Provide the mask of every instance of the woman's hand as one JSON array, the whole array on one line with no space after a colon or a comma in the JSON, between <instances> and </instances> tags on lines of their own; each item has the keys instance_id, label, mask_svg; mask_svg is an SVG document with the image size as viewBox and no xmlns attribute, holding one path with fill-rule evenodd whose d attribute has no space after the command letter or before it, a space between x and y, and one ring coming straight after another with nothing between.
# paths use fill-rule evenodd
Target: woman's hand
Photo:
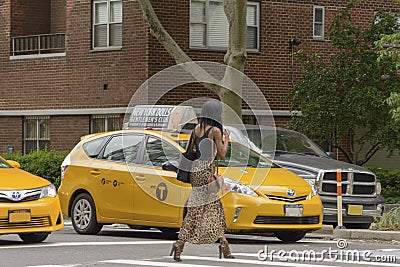
<instances>
[{"instance_id":1,"label":"woman's hand","mask_svg":"<svg viewBox=\"0 0 400 267\"><path fill-rule=\"evenodd\" d=\"M225 134L225 141L229 141L230 132L226 129L224 129L225 133L224 136Z\"/></svg>"}]
</instances>

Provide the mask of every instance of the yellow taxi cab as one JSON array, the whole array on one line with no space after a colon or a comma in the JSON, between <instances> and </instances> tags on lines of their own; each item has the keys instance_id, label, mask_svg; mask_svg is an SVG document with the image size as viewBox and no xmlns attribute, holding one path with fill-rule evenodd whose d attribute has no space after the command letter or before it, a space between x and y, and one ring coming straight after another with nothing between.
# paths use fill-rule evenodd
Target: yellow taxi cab
<instances>
[{"instance_id":1,"label":"yellow taxi cab","mask_svg":"<svg viewBox=\"0 0 400 267\"><path fill-rule=\"evenodd\" d=\"M35 243L44 241L51 232L62 229L64 225L63 217L61 211L58 195L55 186L45 179L39 177L19 169L19 163L11 160L8 161L0 156L0 235L7 234L18 234L21 239L26 243Z\"/></svg>"},{"instance_id":2,"label":"yellow taxi cab","mask_svg":"<svg viewBox=\"0 0 400 267\"><path fill-rule=\"evenodd\" d=\"M62 165L62 180L59 192L62 210L65 215L71 218L74 229L81 234L96 234L101 230L103 225L116 223L134 226L157 228L164 232L178 231L186 211L185 204L191 191L190 185L178 181L173 166L178 160L185 147L190 135L186 133L145 129L136 129L95 134L82 139L65 159ZM220 194L226 217L227 231L232 233L253 232L269 232L281 240L294 242L303 238L307 232L322 228L322 206L321 201L315 190L303 179L295 174L274 164L269 159L241 144L234 142L230 142L229 150L224 160L219 160L219 173L225 177L226 190Z\"/></svg>"}]
</instances>

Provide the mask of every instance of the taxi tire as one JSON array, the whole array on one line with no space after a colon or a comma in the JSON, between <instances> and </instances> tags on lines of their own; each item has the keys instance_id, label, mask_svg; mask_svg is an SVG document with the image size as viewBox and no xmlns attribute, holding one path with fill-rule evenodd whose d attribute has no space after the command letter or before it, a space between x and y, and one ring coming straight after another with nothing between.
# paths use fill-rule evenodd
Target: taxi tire
<instances>
[{"instance_id":1,"label":"taxi tire","mask_svg":"<svg viewBox=\"0 0 400 267\"><path fill-rule=\"evenodd\" d=\"M24 233L18 234L21 240L23 240L23 242L29 244L34 243L38 243L42 242L47 238L50 233L46 232L42 232L44 233Z\"/></svg>"},{"instance_id":2,"label":"taxi tire","mask_svg":"<svg viewBox=\"0 0 400 267\"><path fill-rule=\"evenodd\" d=\"M96 210L94 202L92 198L89 194L85 193L80 193L74 200L71 209L71 218L72 224L76 232L83 235L94 235L100 232L103 226L103 225L98 223L97 221L96 214ZM75 220L75 209L76 205L83 205L81 204L88 205L85 207L89 208L89 212L87 211L89 215L89 222L88 222L86 227L82 229Z\"/></svg>"},{"instance_id":3,"label":"taxi tire","mask_svg":"<svg viewBox=\"0 0 400 267\"><path fill-rule=\"evenodd\" d=\"M306 235L306 231L283 231L281 232L275 232L275 236L282 241L287 243L294 242L301 240Z\"/></svg>"}]
</instances>

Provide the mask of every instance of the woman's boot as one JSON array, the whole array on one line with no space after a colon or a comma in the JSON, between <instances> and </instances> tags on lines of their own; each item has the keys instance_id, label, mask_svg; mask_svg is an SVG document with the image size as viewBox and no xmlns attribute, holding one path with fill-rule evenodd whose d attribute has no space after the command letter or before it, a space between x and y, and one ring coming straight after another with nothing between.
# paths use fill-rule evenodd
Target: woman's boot
<instances>
[{"instance_id":1,"label":"woman's boot","mask_svg":"<svg viewBox=\"0 0 400 267\"><path fill-rule=\"evenodd\" d=\"M173 254L173 259L178 262L183 261L180 258L181 253L182 253L185 242L181 240L177 240L177 241L173 243L172 248L170 254L171 257Z\"/></svg>"},{"instance_id":2,"label":"woman's boot","mask_svg":"<svg viewBox=\"0 0 400 267\"><path fill-rule=\"evenodd\" d=\"M220 245L219 246L219 258L221 258L223 253L224 258L234 258L234 257L231 253L228 243L228 241L221 241Z\"/></svg>"}]
</instances>

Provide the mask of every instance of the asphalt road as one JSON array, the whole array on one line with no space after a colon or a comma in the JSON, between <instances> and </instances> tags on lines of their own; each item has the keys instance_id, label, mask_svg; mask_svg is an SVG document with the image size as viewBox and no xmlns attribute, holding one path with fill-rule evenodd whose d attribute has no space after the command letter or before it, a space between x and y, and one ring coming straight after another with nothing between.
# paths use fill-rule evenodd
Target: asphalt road
<instances>
[{"instance_id":1,"label":"asphalt road","mask_svg":"<svg viewBox=\"0 0 400 267\"><path fill-rule=\"evenodd\" d=\"M218 259L218 244L199 245L187 244L182 255L183 263L175 263L169 255L170 248L177 235L166 235L156 230L141 231L128 229L128 227L119 225L105 226L100 234L93 236L85 236L76 234L68 222L63 230L52 233L44 243L28 245L22 243L16 235L8 235L0 236L0 266L33 266L37 267L64 266L188 266L198 267L203 266L295 266L304 267L331 266L400 266L400 242L396 241L389 242L357 240L335 240L328 235L308 235L305 239L293 244L286 244L273 237L269 237L258 235L228 235L231 246L235 259Z\"/></svg>"}]
</instances>

